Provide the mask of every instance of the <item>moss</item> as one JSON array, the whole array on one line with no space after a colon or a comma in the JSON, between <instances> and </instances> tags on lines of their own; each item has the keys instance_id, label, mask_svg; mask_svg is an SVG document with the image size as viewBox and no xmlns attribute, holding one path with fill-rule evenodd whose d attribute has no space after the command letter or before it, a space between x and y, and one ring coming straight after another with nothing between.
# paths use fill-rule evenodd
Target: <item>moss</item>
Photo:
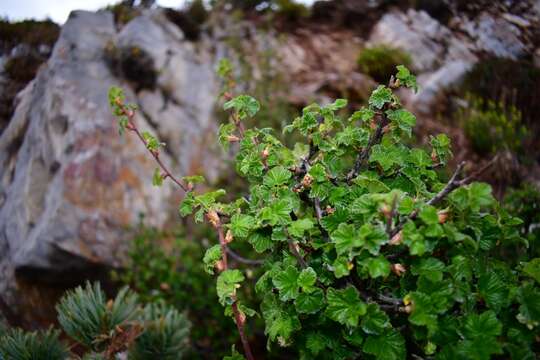
<instances>
[{"instance_id":1,"label":"moss","mask_svg":"<svg viewBox=\"0 0 540 360\"><path fill-rule=\"evenodd\" d=\"M395 72L396 66L401 64L410 67L411 63L411 58L407 53L400 49L394 48L384 45L380 45L362 50L357 61L360 71L370 76L375 80L380 83L387 81Z\"/></svg>"}]
</instances>

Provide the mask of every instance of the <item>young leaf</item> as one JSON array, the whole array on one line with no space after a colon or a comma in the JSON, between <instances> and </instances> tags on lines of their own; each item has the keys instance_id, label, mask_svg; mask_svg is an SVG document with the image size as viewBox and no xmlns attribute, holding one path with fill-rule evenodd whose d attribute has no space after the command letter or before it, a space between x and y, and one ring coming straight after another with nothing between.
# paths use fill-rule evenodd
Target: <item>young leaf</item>
<instances>
[{"instance_id":1,"label":"young leaf","mask_svg":"<svg viewBox=\"0 0 540 360\"><path fill-rule=\"evenodd\" d=\"M327 293L327 301L328 305L326 311L327 316L333 320L350 327L355 327L358 325L359 317L365 315L367 310L366 304L360 299L357 290L351 286L346 287L348 288L337 290L333 288L328 288Z\"/></svg>"},{"instance_id":2,"label":"young leaf","mask_svg":"<svg viewBox=\"0 0 540 360\"><path fill-rule=\"evenodd\" d=\"M236 269L232 270L229 269L222 272L219 276L217 280L217 292L219 300L222 305L230 305L234 302L234 298L236 294L236 289L240 287L240 283L245 279L241 271Z\"/></svg>"}]
</instances>

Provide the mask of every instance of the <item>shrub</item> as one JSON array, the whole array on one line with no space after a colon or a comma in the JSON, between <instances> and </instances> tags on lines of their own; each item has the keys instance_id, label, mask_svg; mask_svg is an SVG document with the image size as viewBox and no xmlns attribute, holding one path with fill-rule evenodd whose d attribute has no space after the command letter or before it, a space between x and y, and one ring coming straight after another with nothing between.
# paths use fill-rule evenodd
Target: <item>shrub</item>
<instances>
[{"instance_id":1,"label":"shrub","mask_svg":"<svg viewBox=\"0 0 540 360\"><path fill-rule=\"evenodd\" d=\"M4 334L0 334L0 359L27 360L60 360L68 358L68 352L67 348L59 339L59 331L50 329L45 331L25 332L20 329L10 329Z\"/></svg>"},{"instance_id":2,"label":"shrub","mask_svg":"<svg viewBox=\"0 0 540 360\"><path fill-rule=\"evenodd\" d=\"M463 127L465 134L471 143L474 150L481 154L485 154L494 153L500 150L521 151L524 140L527 134L526 128L522 125L521 114L516 108L492 101L487 101L474 97L468 96L468 107L459 111L458 116Z\"/></svg>"},{"instance_id":3,"label":"shrub","mask_svg":"<svg viewBox=\"0 0 540 360\"><path fill-rule=\"evenodd\" d=\"M520 231L523 236L528 239L531 253L536 257L540 256L540 192L537 188L530 184L525 183L519 188L509 190L504 199L505 208L513 215L520 218L523 222Z\"/></svg>"},{"instance_id":4,"label":"shrub","mask_svg":"<svg viewBox=\"0 0 540 360\"><path fill-rule=\"evenodd\" d=\"M402 50L385 45L377 45L362 50L357 61L360 71L370 76L379 83L386 83L394 71L397 65L402 64L408 67L411 65L411 59L409 55Z\"/></svg>"},{"instance_id":5,"label":"shrub","mask_svg":"<svg viewBox=\"0 0 540 360\"><path fill-rule=\"evenodd\" d=\"M260 311L264 320L269 349L275 344L294 348L300 358L338 359L365 358L387 360L411 358L466 359L488 359L494 356L516 359L534 359L533 347L540 322L539 260L527 254L525 268L515 260L501 261L500 250L517 245L526 250L526 242L518 231L521 220L500 209L487 184L473 182L474 177L488 168L474 169L472 176L464 176L466 163L459 164L449 179L441 179L433 169L443 167L451 156L450 141L444 134L431 137L429 149L407 147L403 140L411 135L416 116L402 108L392 89L399 86L416 88L416 80L405 67L398 66L397 80L388 86L380 85L372 94L367 105L345 120L335 114L348 103L343 98L325 106L310 104L284 131L298 131L307 140L293 149L286 148L269 129L246 129L242 122L258 113L261 104L248 95L228 96L223 108L231 111L231 122L220 128L221 143L237 142L236 171L250 183L248 195L226 204L219 201L226 191L194 192L194 177L177 178L165 171L186 194L179 210L183 216L193 213L197 222L207 221L216 232L220 243L208 249L203 262L217 273L217 298L237 325L246 358L253 359L245 324L257 312L247 307L238 289L249 286L245 272L231 266L227 250L232 243L248 242L267 259L264 271L254 287L263 298ZM134 111L118 88L112 88L109 95L114 114L119 116L121 130L139 132L134 120ZM154 158L159 158L158 139L148 137L144 142Z\"/></svg>"}]
</instances>

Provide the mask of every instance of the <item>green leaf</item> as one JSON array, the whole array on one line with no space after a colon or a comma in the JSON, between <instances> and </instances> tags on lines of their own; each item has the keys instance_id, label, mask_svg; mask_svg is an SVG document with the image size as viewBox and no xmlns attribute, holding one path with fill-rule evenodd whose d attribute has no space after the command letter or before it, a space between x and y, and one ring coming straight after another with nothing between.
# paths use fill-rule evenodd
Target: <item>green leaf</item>
<instances>
[{"instance_id":1,"label":"green leaf","mask_svg":"<svg viewBox=\"0 0 540 360\"><path fill-rule=\"evenodd\" d=\"M261 309L265 322L265 333L268 334L270 340L274 341L279 337L281 342L287 342L294 331L300 329L301 325L295 312L291 311L291 309L287 307L283 307L281 303L271 294L266 294L261 305Z\"/></svg>"},{"instance_id":2,"label":"green leaf","mask_svg":"<svg viewBox=\"0 0 540 360\"><path fill-rule=\"evenodd\" d=\"M236 111L240 119L242 120L248 117L252 117L260 110L260 105L258 101L252 97L248 95L239 95L224 104L224 110L228 110L232 108Z\"/></svg>"},{"instance_id":3,"label":"green leaf","mask_svg":"<svg viewBox=\"0 0 540 360\"><path fill-rule=\"evenodd\" d=\"M233 135L236 129L235 125L231 123L226 123L228 124L221 124L219 130L219 134L218 139L222 147L226 150L228 150L230 144L229 137Z\"/></svg>"},{"instance_id":4,"label":"green leaf","mask_svg":"<svg viewBox=\"0 0 540 360\"><path fill-rule=\"evenodd\" d=\"M540 325L540 290L532 284L526 284L519 288L517 296L518 302L520 303L519 312L518 317L517 315L518 320L526 325L531 329Z\"/></svg>"},{"instance_id":5,"label":"green leaf","mask_svg":"<svg viewBox=\"0 0 540 360\"><path fill-rule=\"evenodd\" d=\"M478 280L478 290L480 294L485 301L488 306L498 312L500 309L508 304L508 290L503 280L500 275L493 271L489 271L482 275Z\"/></svg>"},{"instance_id":6,"label":"green leaf","mask_svg":"<svg viewBox=\"0 0 540 360\"><path fill-rule=\"evenodd\" d=\"M416 265L411 268L411 271L414 275L423 276L433 282L440 282L443 278L443 272L445 269L445 264L439 260L435 258L426 258L428 259L423 259Z\"/></svg>"},{"instance_id":7,"label":"green leaf","mask_svg":"<svg viewBox=\"0 0 540 360\"><path fill-rule=\"evenodd\" d=\"M262 209L260 215L260 219L268 221L271 225L284 224L290 222L290 213L293 209L289 201L285 199L281 199L272 203L271 205Z\"/></svg>"},{"instance_id":8,"label":"green leaf","mask_svg":"<svg viewBox=\"0 0 540 360\"><path fill-rule=\"evenodd\" d=\"M240 270L235 269L233 270L226 270L221 273L218 277L217 282L217 292L220 303L224 306L227 305L231 305L234 301L234 297L236 294L236 289L240 287L240 283L245 279L243 275Z\"/></svg>"},{"instance_id":9,"label":"green leaf","mask_svg":"<svg viewBox=\"0 0 540 360\"><path fill-rule=\"evenodd\" d=\"M205 182L205 178L203 176L199 175L193 175L191 176L185 176L181 178L181 180L187 183L192 184L204 183Z\"/></svg>"},{"instance_id":10,"label":"green leaf","mask_svg":"<svg viewBox=\"0 0 540 360\"><path fill-rule=\"evenodd\" d=\"M378 162L384 171L390 170L393 166L397 165L401 165L406 161L407 154L403 149L395 145L386 145L378 144L373 146L371 154L369 160L371 162Z\"/></svg>"},{"instance_id":11,"label":"green leaf","mask_svg":"<svg viewBox=\"0 0 540 360\"><path fill-rule=\"evenodd\" d=\"M367 305L367 313L363 318L361 322L361 327L364 332L371 335L380 335L387 329L392 326L389 319L385 312L381 310L377 304L371 303Z\"/></svg>"},{"instance_id":12,"label":"green leaf","mask_svg":"<svg viewBox=\"0 0 540 360\"><path fill-rule=\"evenodd\" d=\"M420 219L425 223L428 225L437 224L438 224L438 217L437 210L436 208L432 206L427 205L422 208L422 209L419 214Z\"/></svg>"},{"instance_id":13,"label":"green leaf","mask_svg":"<svg viewBox=\"0 0 540 360\"><path fill-rule=\"evenodd\" d=\"M300 293L294 302L296 310L300 313L305 314L313 314L321 310L325 306L324 299L324 292L320 289L316 288L310 293Z\"/></svg>"},{"instance_id":14,"label":"green leaf","mask_svg":"<svg viewBox=\"0 0 540 360\"><path fill-rule=\"evenodd\" d=\"M141 135L142 135L143 139L145 140L146 146L150 151L157 151L160 147L165 145L165 144L158 141L156 137L155 137L147 131L143 131Z\"/></svg>"},{"instance_id":15,"label":"green leaf","mask_svg":"<svg viewBox=\"0 0 540 360\"><path fill-rule=\"evenodd\" d=\"M185 197L180 204L179 209L180 215L183 217L188 216L186 215L192 214L193 210L194 210L195 202L194 196L192 192L188 192Z\"/></svg>"},{"instance_id":16,"label":"green leaf","mask_svg":"<svg viewBox=\"0 0 540 360\"><path fill-rule=\"evenodd\" d=\"M274 244L270 236L261 232L257 231L254 232L254 233L250 235L248 240L258 254L268 250L272 248Z\"/></svg>"},{"instance_id":17,"label":"green leaf","mask_svg":"<svg viewBox=\"0 0 540 360\"><path fill-rule=\"evenodd\" d=\"M299 272L295 267L291 266L287 266L284 270L279 272L275 274L272 280L275 287L279 290L280 300L284 301L291 300L295 299L298 295L299 291L298 278L299 280Z\"/></svg>"},{"instance_id":18,"label":"green leaf","mask_svg":"<svg viewBox=\"0 0 540 360\"><path fill-rule=\"evenodd\" d=\"M203 262L205 265L205 271L210 274L214 274L214 269L216 262L220 260L222 256L221 249L220 245L214 245L206 250L205 254L203 258Z\"/></svg>"},{"instance_id":19,"label":"green leaf","mask_svg":"<svg viewBox=\"0 0 540 360\"><path fill-rule=\"evenodd\" d=\"M335 231L330 236L332 241L335 245L336 250L339 255L345 254L349 252L355 248L363 245L362 239L358 235L353 225L349 224L341 223Z\"/></svg>"},{"instance_id":20,"label":"green leaf","mask_svg":"<svg viewBox=\"0 0 540 360\"><path fill-rule=\"evenodd\" d=\"M359 120L363 122L365 122L369 121L375 116L375 112L371 109L367 108L361 108L361 109L353 113L349 119L350 122Z\"/></svg>"},{"instance_id":21,"label":"green leaf","mask_svg":"<svg viewBox=\"0 0 540 360\"><path fill-rule=\"evenodd\" d=\"M256 224L256 219L250 215L236 214L232 216L230 222L229 227L234 236L240 238L246 238L249 234Z\"/></svg>"},{"instance_id":22,"label":"green leaf","mask_svg":"<svg viewBox=\"0 0 540 360\"><path fill-rule=\"evenodd\" d=\"M478 183L476 182L471 184L466 187L469 192L469 196L470 206L472 211L477 211L485 207L491 206L495 201L495 200L492 194L492 190L490 185L483 183Z\"/></svg>"},{"instance_id":23,"label":"green leaf","mask_svg":"<svg viewBox=\"0 0 540 360\"><path fill-rule=\"evenodd\" d=\"M369 105L370 105L378 109L382 109L383 106L387 103L391 102L393 99L393 95L391 89L390 89L383 85L379 85L372 93L369 99Z\"/></svg>"},{"instance_id":24,"label":"green leaf","mask_svg":"<svg viewBox=\"0 0 540 360\"><path fill-rule=\"evenodd\" d=\"M291 225L288 228L288 233L293 236L301 238L304 234L304 232L309 230L313 228L314 224L313 220L305 218L303 219L296 220L292 222L291 221Z\"/></svg>"},{"instance_id":25,"label":"green leaf","mask_svg":"<svg viewBox=\"0 0 540 360\"><path fill-rule=\"evenodd\" d=\"M416 78L406 67L402 65L399 65L396 67L398 71L396 75L396 78L405 86L411 88L417 93L418 89Z\"/></svg>"},{"instance_id":26,"label":"green leaf","mask_svg":"<svg viewBox=\"0 0 540 360\"><path fill-rule=\"evenodd\" d=\"M306 267L308 268L303 269L300 273L297 280L297 284L301 289L302 287L302 291L308 293L313 291L314 290L314 286L316 282L317 276L316 272L310 267Z\"/></svg>"},{"instance_id":27,"label":"green leaf","mask_svg":"<svg viewBox=\"0 0 540 360\"><path fill-rule=\"evenodd\" d=\"M163 182L163 178L160 171L160 168L155 168L153 175L152 182L153 186L162 186Z\"/></svg>"},{"instance_id":28,"label":"green leaf","mask_svg":"<svg viewBox=\"0 0 540 360\"><path fill-rule=\"evenodd\" d=\"M312 354L317 355L323 350L325 349L327 345L327 341L326 337L319 332L311 332L307 334L306 344L306 348L310 350Z\"/></svg>"},{"instance_id":29,"label":"green leaf","mask_svg":"<svg viewBox=\"0 0 540 360\"><path fill-rule=\"evenodd\" d=\"M333 262L332 267L334 274L335 277L339 279L345 276L348 276L352 267L352 265L348 260L346 257L339 257Z\"/></svg>"},{"instance_id":30,"label":"green leaf","mask_svg":"<svg viewBox=\"0 0 540 360\"><path fill-rule=\"evenodd\" d=\"M406 110L402 109L396 110L388 110L386 113L389 119L400 129L405 132L408 136L412 136L412 129L416 123L416 117L411 113Z\"/></svg>"},{"instance_id":31,"label":"green leaf","mask_svg":"<svg viewBox=\"0 0 540 360\"><path fill-rule=\"evenodd\" d=\"M333 111L336 111L347 106L348 101L345 99L336 99L333 103L327 106L327 107Z\"/></svg>"},{"instance_id":32,"label":"green leaf","mask_svg":"<svg viewBox=\"0 0 540 360\"><path fill-rule=\"evenodd\" d=\"M369 336L366 340L362 349L365 353L373 355L378 360L404 360L406 357L406 351L405 342L402 336L395 330L390 330L380 336Z\"/></svg>"},{"instance_id":33,"label":"green leaf","mask_svg":"<svg viewBox=\"0 0 540 360\"><path fill-rule=\"evenodd\" d=\"M446 163L452 154L450 148L450 140L447 135L443 134L439 134L435 137L431 136L430 138L430 142L433 148L433 151L437 158L437 161L443 164L447 164Z\"/></svg>"},{"instance_id":34,"label":"green leaf","mask_svg":"<svg viewBox=\"0 0 540 360\"><path fill-rule=\"evenodd\" d=\"M530 262L523 263L523 267L522 272L536 280L537 283L540 283L540 258L535 258L529 261Z\"/></svg>"},{"instance_id":35,"label":"green leaf","mask_svg":"<svg viewBox=\"0 0 540 360\"><path fill-rule=\"evenodd\" d=\"M466 338L471 339L479 337L496 337L502 334L502 326L498 319L493 311L486 311L481 314L472 314L468 315L464 323L463 332Z\"/></svg>"},{"instance_id":36,"label":"green leaf","mask_svg":"<svg viewBox=\"0 0 540 360\"><path fill-rule=\"evenodd\" d=\"M269 171L265 176L263 181L264 185L269 187L278 186L286 184L291 177L292 176L291 172L282 166L276 166Z\"/></svg>"},{"instance_id":37,"label":"green leaf","mask_svg":"<svg viewBox=\"0 0 540 360\"><path fill-rule=\"evenodd\" d=\"M224 78L228 76L232 73L233 68L231 63L229 59L225 58L223 58L219 60L217 68L217 74L222 78ZM233 347L233 351L234 353L234 349Z\"/></svg>"},{"instance_id":38,"label":"green leaf","mask_svg":"<svg viewBox=\"0 0 540 360\"><path fill-rule=\"evenodd\" d=\"M328 306L326 310L326 315L333 320L350 327L355 327L358 325L359 317L365 315L367 310L366 304L360 300L359 295L356 289L350 286L346 288L338 290L330 287L327 291L327 298Z\"/></svg>"},{"instance_id":39,"label":"green leaf","mask_svg":"<svg viewBox=\"0 0 540 360\"><path fill-rule=\"evenodd\" d=\"M365 266L367 267L369 274L371 278L383 277L387 277L390 273L391 269L390 268L391 264L386 258L382 256L377 257L369 258L365 261Z\"/></svg>"},{"instance_id":40,"label":"green leaf","mask_svg":"<svg viewBox=\"0 0 540 360\"><path fill-rule=\"evenodd\" d=\"M378 255L381 245L387 241L388 239L387 235L383 228L379 226L374 226L368 223L361 226L359 231L360 241L365 249L369 251L373 255Z\"/></svg>"}]
</instances>

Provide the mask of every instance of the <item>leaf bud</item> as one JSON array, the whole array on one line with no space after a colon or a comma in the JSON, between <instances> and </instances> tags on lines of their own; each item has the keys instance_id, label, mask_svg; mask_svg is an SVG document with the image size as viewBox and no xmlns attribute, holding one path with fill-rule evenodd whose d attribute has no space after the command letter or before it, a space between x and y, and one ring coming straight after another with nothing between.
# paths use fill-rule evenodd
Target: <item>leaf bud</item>
<instances>
[{"instance_id":1,"label":"leaf bud","mask_svg":"<svg viewBox=\"0 0 540 360\"><path fill-rule=\"evenodd\" d=\"M228 244L232 242L233 240L233 236L231 231L229 230L228 230L225 237L225 243Z\"/></svg>"},{"instance_id":2,"label":"leaf bud","mask_svg":"<svg viewBox=\"0 0 540 360\"><path fill-rule=\"evenodd\" d=\"M206 215L207 218L211 225L216 228L221 225L220 219L219 216L215 210L209 210Z\"/></svg>"},{"instance_id":3,"label":"leaf bud","mask_svg":"<svg viewBox=\"0 0 540 360\"><path fill-rule=\"evenodd\" d=\"M398 276L400 276L404 273L406 272L406 268L401 264L400 263L396 263L391 265L391 271Z\"/></svg>"},{"instance_id":4,"label":"leaf bud","mask_svg":"<svg viewBox=\"0 0 540 360\"><path fill-rule=\"evenodd\" d=\"M437 215L438 215L438 220L439 224L443 224L447 221L448 215L448 211L446 210L441 210L443 211L439 211Z\"/></svg>"},{"instance_id":5,"label":"leaf bud","mask_svg":"<svg viewBox=\"0 0 540 360\"><path fill-rule=\"evenodd\" d=\"M267 159L269 155L270 151L269 153L269 148L267 147L262 151L261 156L263 159Z\"/></svg>"},{"instance_id":6,"label":"leaf bud","mask_svg":"<svg viewBox=\"0 0 540 360\"><path fill-rule=\"evenodd\" d=\"M402 231L400 231L392 237L389 243L391 245L397 245L401 244L402 240L403 240L403 236Z\"/></svg>"},{"instance_id":7,"label":"leaf bud","mask_svg":"<svg viewBox=\"0 0 540 360\"><path fill-rule=\"evenodd\" d=\"M313 181L313 177L311 175L307 174L306 174L303 179L301 184L302 184L303 187L308 188L310 187Z\"/></svg>"},{"instance_id":8,"label":"leaf bud","mask_svg":"<svg viewBox=\"0 0 540 360\"><path fill-rule=\"evenodd\" d=\"M234 135L228 135L226 138L228 142L236 142L240 141L240 138Z\"/></svg>"}]
</instances>

